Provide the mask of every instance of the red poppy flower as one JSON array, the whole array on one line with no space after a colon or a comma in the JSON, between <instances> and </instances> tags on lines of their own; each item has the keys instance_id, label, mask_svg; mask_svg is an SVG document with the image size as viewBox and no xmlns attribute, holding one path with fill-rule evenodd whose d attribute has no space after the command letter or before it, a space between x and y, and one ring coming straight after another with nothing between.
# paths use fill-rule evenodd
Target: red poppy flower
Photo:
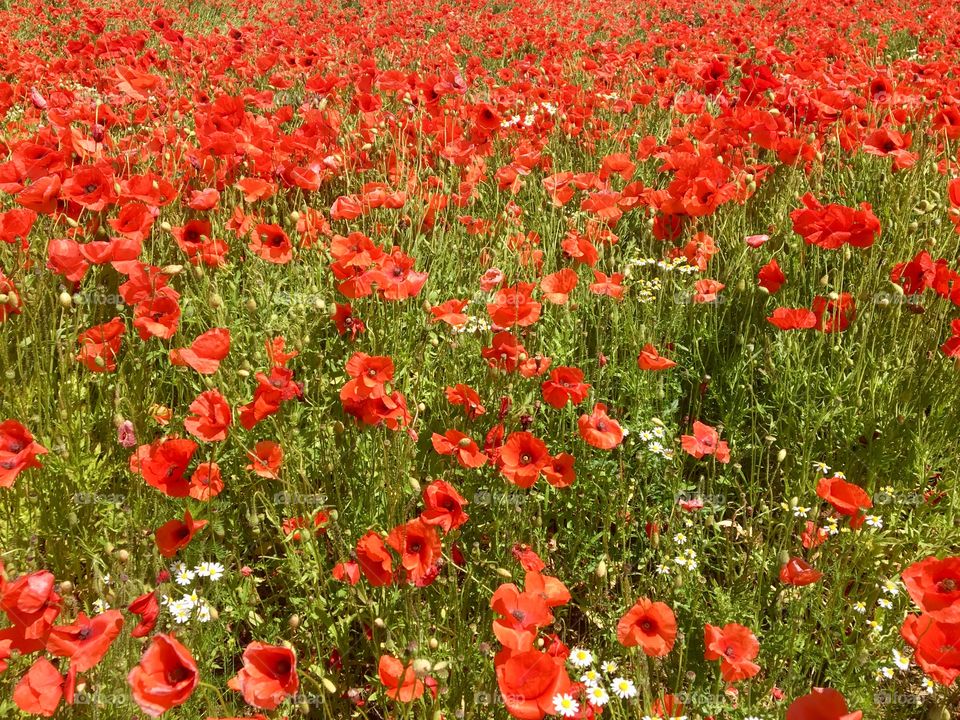
<instances>
[{"instance_id":1,"label":"red poppy flower","mask_svg":"<svg viewBox=\"0 0 960 720\"><path fill-rule=\"evenodd\" d=\"M472 388L463 384L457 384L454 386L445 388L445 394L447 401L453 405L462 406L465 412L470 419L475 419L481 415L485 414L486 410L482 404L479 394Z\"/></svg>"},{"instance_id":2,"label":"red poppy flower","mask_svg":"<svg viewBox=\"0 0 960 720\"><path fill-rule=\"evenodd\" d=\"M551 303L561 305L567 304L569 299L569 295L576 287L578 283L578 275L573 269L565 268L554 273L544 276L540 284L540 289L543 291L545 300Z\"/></svg>"},{"instance_id":3,"label":"red poppy flower","mask_svg":"<svg viewBox=\"0 0 960 720\"><path fill-rule=\"evenodd\" d=\"M179 550L187 546L197 532L209 523L205 520L194 520L189 511L186 510L183 521L174 519L166 523L155 531L155 540L160 553L164 558L173 558Z\"/></svg>"},{"instance_id":4,"label":"red poppy flower","mask_svg":"<svg viewBox=\"0 0 960 720\"><path fill-rule=\"evenodd\" d=\"M197 337L189 347L170 350L169 357L171 364L178 366L189 366L199 373L208 375L216 373L220 363L228 354L230 347L230 331L226 328L213 328Z\"/></svg>"},{"instance_id":5,"label":"red poppy flower","mask_svg":"<svg viewBox=\"0 0 960 720\"><path fill-rule=\"evenodd\" d=\"M812 549L817 547L827 540L829 536L829 532L812 521L806 521L804 529L801 538L804 549Z\"/></svg>"},{"instance_id":6,"label":"red poppy flower","mask_svg":"<svg viewBox=\"0 0 960 720\"><path fill-rule=\"evenodd\" d=\"M500 617L493 621L493 632L503 646L516 651L532 650L538 629L550 625L554 618L543 596L533 592L521 591L513 584L504 583L496 590L491 599L490 606Z\"/></svg>"},{"instance_id":7,"label":"red poppy flower","mask_svg":"<svg viewBox=\"0 0 960 720\"><path fill-rule=\"evenodd\" d=\"M156 624L160 610L160 606L155 590L139 596L127 606L128 611L140 617L139 623L131 632L131 636L135 638L146 637L152 631Z\"/></svg>"},{"instance_id":8,"label":"red poppy flower","mask_svg":"<svg viewBox=\"0 0 960 720\"><path fill-rule=\"evenodd\" d=\"M199 501L206 502L217 496L223 490L224 486L219 465L215 462L211 461L198 464L190 478L190 485L189 496Z\"/></svg>"},{"instance_id":9,"label":"red poppy flower","mask_svg":"<svg viewBox=\"0 0 960 720\"><path fill-rule=\"evenodd\" d=\"M511 551L514 556L521 565L525 571L534 571L539 572L547 566L532 548L525 544L515 544Z\"/></svg>"},{"instance_id":10,"label":"red poppy flower","mask_svg":"<svg viewBox=\"0 0 960 720\"><path fill-rule=\"evenodd\" d=\"M774 310L771 316L767 318L767 321L782 330L813 329L817 324L817 316L811 311L804 308L796 309L779 307Z\"/></svg>"},{"instance_id":11,"label":"red poppy flower","mask_svg":"<svg viewBox=\"0 0 960 720\"><path fill-rule=\"evenodd\" d=\"M0 322L6 321L10 316L21 314L22 310L22 300L12 280L6 276L0 267L0 296L4 297L0 305Z\"/></svg>"},{"instance_id":12,"label":"red poppy flower","mask_svg":"<svg viewBox=\"0 0 960 720\"><path fill-rule=\"evenodd\" d=\"M880 222L873 213L869 203L861 203L859 210L835 204L821 205L810 192L801 198L804 207L790 212L794 232L803 237L806 244L813 244L826 249L837 249L847 244L860 248L870 247L881 233Z\"/></svg>"},{"instance_id":13,"label":"red poppy flower","mask_svg":"<svg viewBox=\"0 0 960 720\"><path fill-rule=\"evenodd\" d=\"M107 166L83 166L75 169L72 175L63 182L61 189L61 197L65 200L69 200L93 212L99 212L109 205L114 205L119 197L114 187L115 181L113 174Z\"/></svg>"},{"instance_id":14,"label":"red poppy flower","mask_svg":"<svg viewBox=\"0 0 960 720\"><path fill-rule=\"evenodd\" d=\"M399 248L394 247L390 255L385 255L381 262L380 268L370 271L370 280L377 284L379 292L384 299L396 301L414 297L418 294L428 278L428 274L413 270L415 259L406 255Z\"/></svg>"},{"instance_id":15,"label":"red poppy flower","mask_svg":"<svg viewBox=\"0 0 960 720\"><path fill-rule=\"evenodd\" d=\"M775 258L773 258L767 264L762 267L758 273L758 285L765 290L771 295L777 293L782 286L786 281L786 277L780 268Z\"/></svg>"},{"instance_id":16,"label":"red poppy flower","mask_svg":"<svg viewBox=\"0 0 960 720\"><path fill-rule=\"evenodd\" d=\"M614 273L609 276L599 271L593 270L594 282L589 285L589 289L592 294L605 295L618 300L623 300L626 289L621 285L625 275L621 273Z\"/></svg>"},{"instance_id":17,"label":"red poppy flower","mask_svg":"<svg viewBox=\"0 0 960 720\"><path fill-rule=\"evenodd\" d=\"M463 311L469 301L466 300L451 299L441 304L430 308L431 318L431 323L444 322L455 328L459 328L466 324L468 317Z\"/></svg>"},{"instance_id":18,"label":"red poppy flower","mask_svg":"<svg viewBox=\"0 0 960 720\"><path fill-rule=\"evenodd\" d=\"M694 435L681 435L681 443L683 450L698 460L708 455L715 455L718 462L728 463L730 459L729 447L726 442L719 440L719 434L716 429L696 420L693 424Z\"/></svg>"},{"instance_id":19,"label":"red poppy flower","mask_svg":"<svg viewBox=\"0 0 960 720\"><path fill-rule=\"evenodd\" d=\"M128 680L134 700L143 712L152 717L158 717L167 710L185 703L194 691L199 681L199 673L196 663L189 650L171 635L156 634L139 662L128 674Z\"/></svg>"},{"instance_id":20,"label":"red poppy flower","mask_svg":"<svg viewBox=\"0 0 960 720\"><path fill-rule=\"evenodd\" d=\"M13 699L16 705L25 713L46 717L53 717L63 697L64 679L53 664L44 657L39 657L14 688Z\"/></svg>"},{"instance_id":21,"label":"red poppy flower","mask_svg":"<svg viewBox=\"0 0 960 720\"><path fill-rule=\"evenodd\" d=\"M56 656L69 658L71 670L80 673L84 672L96 666L104 656L112 643L120 634L124 621L120 610L108 610L90 619L81 611L73 624L64 626L55 626L51 631L46 644L47 651Z\"/></svg>"},{"instance_id":22,"label":"red poppy flower","mask_svg":"<svg viewBox=\"0 0 960 720\"><path fill-rule=\"evenodd\" d=\"M83 363L91 372L112 372L116 370L116 358L121 346L122 337L126 328L121 318L113 318L109 322L90 328L79 335L77 340L80 350L76 360Z\"/></svg>"},{"instance_id":23,"label":"red poppy flower","mask_svg":"<svg viewBox=\"0 0 960 720\"><path fill-rule=\"evenodd\" d=\"M164 339L169 339L176 333L181 315L181 310L178 300L179 294L170 287L162 287L151 297L138 302L135 307L134 316L134 324L141 339L145 341L153 337Z\"/></svg>"},{"instance_id":24,"label":"red poppy flower","mask_svg":"<svg viewBox=\"0 0 960 720\"><path fill-rule=\"evenodd\" d=\"M170 497L186 497L189 493L189 483L185 476L186 470L198 446L194 441L187 438L163 438L147 445L141 445L130 458L129 467L132 473L141 475L147 484L159 490Z\"/></svg>"},{"instance_id":25,"label":"red poppy flower","mask_svg":"<svg viewBox=\"0 0 960 720\"><path fill-rule=\"evenodd\" d=\"M278 472L281 466L283 455L282 447L273 441L258 441L252 452L247 452L247 458L252 462L245 467L261 477L269 479L279 479Z\"/></svg>"},{"instance_id":26,"label":"red poppy flower","mask_svg":"<svg viewBox=\"0 0 960 720\"><path fill-rule=\"evenodd\" d=\"M826 333L842 332L847 329L849 325L856 317L855 301L850 293L842 293L835 299L816 296L813 305L813 312L817 320L815 328L820 331Z\"/></svg>"},{"instance_id":27,"label":"red poppy flower","mask_svg":"<svg viewBox=\"0 0 960 720\"><path fill-rule=\"evenodd\" d=\"M476 442L461 432L452 429L443 434L433 433L431 439L434 449L438 454L455 456L460 465L467 468L478 468L487 463L487 457L479 448Z\"/></svg>"},{"instance_id":28,"label":"red poppy flower","mask_svg":"<svg viewBox=\"0 0 960 720\"><path fill-rule=\"evenodd\" d=\"M811 565L801 558L795 557L791 557L781 568L779 575L780 581L786 584L797 586L804 586L817 582L824 574L811 566Z\"/></svg>"},{"instance_id":29,"label":"red poppy flower","mask_svg":"<svg viewBox=\"0 0 960 720\"><path fill-rule=\"evenodd\" d=\"M569 403L576 405L586 400L591 385L582 382L584 375L583 371L574 367L559 367L552 370L549 379L542 384L541 389L545 401L554 408L560 409Z\"/></svg>"},{"instance_id":30,"label":"red poppy flower","mask_svg":"<svg viewBox=\"0 0 960 720\"><path fill-rule=\"evenodd\" d=\"M666 656L672 649L676 640L677 630L676 618L669 606L661 602L654 602L642 596L620 619L617 626L617 637L619 642L626 647L640 646L646 655L657 657Z\"/></svg>"},{"instance_id":31,"label":"red poppy flower","mask_svg":"<svg viewBox=\"0 0 960 720\"><path fill-rule=\"evenodd\" d=\"M486 360L490 367L512 372L517 370L521 362L521 356L526 354L526 350L510 332L504 331L494 334L491 346L482 350L481 355Z\"/></svg>"},{"instance_id":32,"label":"red poppy flower","mask_svg":"<svg viewBox=\"0 0 960 720\"><path fill-rule=\"evenodd\" d=\"M404 569L408 580L420 586L428 585L435 579L441 554L441 541L436 527L429 525L418 517L392 529L387 537L387 544L401 555L401 565Z\"/></svg>"},{"instance_id":33,"label":"red poppy flower","mask_svg":"<svg viewBox=\"0 0 960 720\"><path fill-rule=\"evenodd\" d=\"M226 439L228 430L232 423L232 411L228 403L218 390L212 389L203 392L188 406L192 414L184 419L184 426L188 433L201 440L208 442L222 441Z\"/></svg>"},{"instance_id":34,"label":"red poppy flower","mask_svg":"<svg viewBox=\"0 0 960 720\"><path fill-rule=\"evenodd\" d=\"M942 623L960 623L960 555L942 558L929 557L910 566L900 575L912 600L931 618Z\"/></svg>"},{"instance_id":35,"label":"red poppy flower","mask_svg":"<svg viewBox=\"0 0 960 720\"><path fill-rule=\"evenodd\" d=\"M242 693L246 703L257 708L270 710L274 709L288 697L295 694L299 686L299 679L296 670L296 656L293 650L287 647L270 645L256 641L248 644L243 653L243 668L227 682L227 687Z\"/></svg>"},{"instance_id":36,"label":"red poppy flower","mask_svg":"<svg viewBox=\"0 0 960 720\"><path fill-rule=\"evenodd\" d=\"M452 485L442 480L436 480L427 485L423 492L424 509L420 516L421 520L427 524L440 527L447 533L465 524L469 517L463 510L468 501L460 495Z\"/></svg>"},{"instance_id":37,"label":"red poppy flower","mask_svg":"<svg viewBox=\"0 0 960 720\"><path fill-rule=\"evenodd\" d=\"M286 264L292 260L292 245L286 232L279 225L260 223L254 228L249 245L251 252L269 262L276 264Z\"/></svg>"},{"instance_id":38,"label":"red poppy flower","mask_svg":"<svg viewBox=\"0 0 960 720\"><path fill-rule=\"evenodd\" d=\"M333 578L340 582L346 582L353 586L359 582L360 576L360 568L357 562L350 561L343 563L339 563L334 566L331 573Z\"/></svg>"},{"instance_id":39,"label":"red poppy flower","mask_svg":"<svg viewBox=\"0 0 960 720\"><path fill-rule=\"evenodd\" d=\"M42 464L37 459L39 455L47 454L48 450L35 441L29 430L19 422L11 418L0 423L0 487L6 488L11 487L19 474L28 468L42 468Z\"/></svg>"},{"instance_id":40,"label":"red poppy flower","mask_svg":"<svg viewBox=\"0 0 960 720\"><path fill-rule=\"evenodd\" d=\"M872 508L873 504L867 492L855 484L846 481L842 478L837 476L829 478L823 477L817 482L816 494L834 507L837 512L846 516L857 516L861 510Z\"/></svg>"},{"instance_id":41,"label":"red poppy flower","mask_svg":"<svg viewBox=\"0 0 960 720\"><path fill-rule=\"evenodd\" d=\"M511 433L506 439L499 453L500 472L511 482L522 488L529 488L535 483L542 469L551 459L548 449L544 442L530 433L525 431Z\"/></svg>"},{"instance_id":42,"label":"red poppy flower","mask_svg":"<svg viewBox=\"0 0 960 720\"><path fill-rule=\"evenodd\" d=\"M862 711L848 712L846 700L841 693L833 689L819 688L813 688L811 693L800 697L793 701L787 711L786 720L862 720Z\"/></svg>"},{"instance_id":43,"label":"red poppy flower","mask_svg":"<svg viewBox=\"0 0 960 720\"><path fill-rule=\"evenodd\" d=\"M704 631L705 660L721 660L721 673L724 680L730 682L751 678L759 672L760 667L753 662L759 651L759 641L749 628L733 623L720 628L707 624Z\"/></svg>"},{"instance_id":44,"label":"red poppy flower","mask_svg":"<svg viewBox=\"0 0 960 720\"><path fill-rule=\"evenodd\" d=\"M605 404L597 403L590 415L584 414L578 420L579 431L582 438L593 447L606 450L612 450L621 444L626 434L619 424L607 415L607 408Z\"/></svg>"},{"instance_id":45,"label":"red poppy flower","mask_svg":"<svg viewBox=\"0 0 960 720\"><path fill-rule=\"evenodd\" d=\"M553 699L557 694L565 694L571 688L571 682L564 668L564 659L536 650L515 652L507 648L496 655L494 660L498 684L507 709L514 717L526 720L541 720L547 714L555 714Z\"/></svg>"},{"instance_id":46,"label":"red poppy flower","mask_svg":"<svg viewBox=\"0 0 960 720\"><path fill-rule=\"evenodd\" d=\"M960 675L960 623L949 623L939 622L928 614L907 616L901 628L901 636L914 650L914 659L921 668L931 679L945 686L951 686Z\"/></svg>"},{"instance_id":47,"label":"red poppy flower","mask_svg":"<svg viewBox=\"0 0 960 720\"><path fill-rule=\"evenodd\" d=\"M539 319L542 307L540 303L533 300L531 295L536 285L530 283L518 283L512 287L501 289L495 296L493 302L486 305L493 324L499 328L520 327L527 327L535 323Z\"/></svg>"},{"instance_id":48,"label":"red poppy flower","mask_svg":"<svg viewBox=\"0 0 960 720\"><path fill-rule=\"evenodd\" d=\"M675 367L677 363L660 355L656 348L651 344L647 342L642 349L637 360L638 367L643 370L652 371L666 370Z\"/></svg>"},{"instance_id":49,"label":"red poppy flower","mask_svg":"<svg viewBox=\"0 0 960 720\"><path fill-rule=\"evenodd\" d=\"M22 653L29 654L43 649L52 627L60 612L60 597L54 590L55 579L52 573L44 570L23 575L10 583L0 582L0 607L7 616L13 627L0 631L0 639L10 642L9 647Z\"/></svg>"},{"instance_id":50,"label":"red poppy flower","mask_svg":"<svg viewBox=\"0 0 960 720\"><path fill-rule=\"evenodd\" d=\"M392 566L392 558L381 536L371 530L358 540L356 548L356 556L360 569L365 577L372 586L383 586L388 585L393 581Z\"/></svg>"},{"instance_id":51,"label":"red poppy flower","mask_svg":"<svg viewBox=\"0 0 960 720\"><path fill-rule=\"evenodd\" d=\"M379 660L378 667L379 679L386 689L386 697L403 702L411 702L421 697L425 689L424 683L418 679L412 663L406 665L398 659L389 655L382 655Z\"/></svg>"},{"instance_id":52,"label":"red poppy flower","mask_svg":"<svg viewBox=\"0 0 960 720\"><path fill-rule=\"evenodd\" d=\"M544 465L541 470L546 481L551 485L558 488L570 487L575 481L575 472L574 468L575 458L568 453L560 453L552 457L548 463Z\"/></svg>"}]
</instances>

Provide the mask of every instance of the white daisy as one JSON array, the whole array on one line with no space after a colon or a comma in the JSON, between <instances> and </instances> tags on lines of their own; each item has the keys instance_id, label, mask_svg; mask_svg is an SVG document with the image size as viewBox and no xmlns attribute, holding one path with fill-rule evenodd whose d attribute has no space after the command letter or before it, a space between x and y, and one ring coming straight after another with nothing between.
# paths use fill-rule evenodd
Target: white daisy
<instances>
[{"instance_id":1,"label":"white daisy","mask_svg":"<svg viewBox=\"0 0 960 720\"><path fill-rule=\"evenodd\" d=\"M910 666L910 658L902 655L897 649L893 649L893 661L897 668L901 670L907 670Z\"/></svg>"},{"instance_id":2,"label":"white daisy","mask_svg":"<svg viewBox=\"0 0 960 720\"><path fill-rule=\"evenodd\" d=\"M854 603L852 607L854 611L860 614L865 614L866 610L866 605L861 601L859 601Z\"/></svg>"},{"instance_id":3,"label":"white daisy","mask_svg":"<svg viewBox=\"0 0 960 720\"><path fill-rule=\"evenodd\" d=\"M595 706L602 707L609 701L609 696L606 690L598 685L595 685L588 688L587 693L587 697L590 704Z\"/></svg>"},{"instance_id":4,"label":"white daisy","mask_svg":"<svg viewBox=\"0 0 960 720\"><path fill-rule=\"evenodd\" d=\"M885 580L881 587L884 593L894 596L898 595L900 591L900 587L897 581L893 580Z\"/></svg>"},{"instance_id":5,"label":"white daisy","mask_svg":"<svg viewBox=\"0 0 960 720\"><path fill-rule=\"evenodd\" d=\"M105 601L101 599L97 599L92 606L95 613L99 614L105 612L110 609L110 605Z\"/></svg>"},{"instance_id":6,"label":"white daisy","mask_svg":"<svg viewBox=\"0 0 960 720\"><path fill-rule=\"evenodd\" d=\"M576 667L583 668L591 666L594 659L592 653L587 649L575 647L572 650L569 657L569 661Z\"/></svg>"},{"instance_id":7,"label":"white daisy","mask_svg":"<svg viewBox=\"0 0 960 720\"><path fill-rule=\"evenodd\" d=\"M820 473L825 475L830 471L830 467L825 463L821 461L814 461L813 464L814 469Z\"/></svg>"},{"instance_id":8,"label":"white daisy","mask_svg":"<svg viewBox=\"0 0 960 720\"><path fill-rule=\"evenodd\" d=\"M595 670L591 669L588 670L580 676L580 681L586 685L589 686L597 685L601 679L601 675Z\"/></svg>"},{"instance_id":9,"label":"white daisy","mask_svg":"<svg viewBox=\"0 0 960 720\"><path fill-rule=\"evenodd\" d=\"M604 673L611 674L615 672L618 668L617 662L613 661L606 661L601 664L601 669Z\"/></svg>"},{"instance_id":10,"label":"white daisy","mask_svg":"<svg viewBox=\"0 0 960 720\"><path fill-rule=\"evenodd\" d=\"M569 694L559 694L553 697L553 704L557 715L565 717L573 717L579 710L579 705L575 699Z\"/></svg>"},{"instance_id":11,"label":"white daisy","mask_svg":"<svg viewBox=\"0 0 960 720\"><path fill-rule=\"evenodd\" d=\"M892 602L885 598L880 598L878 601L878 606L884 609L892 609Z\"/></svg>"},{"instance_id":12,"label":"white daisy","mask_svg":"<svg viewBox=\"0 0 960 720\"><path fill-rule=\"evenodd\" d=\"M637 690L633 682L625 678L620 677L613 679L611 688L612 692L620 699L627 699L635 697L637 694Z\"/></svg>"}]
</instances>

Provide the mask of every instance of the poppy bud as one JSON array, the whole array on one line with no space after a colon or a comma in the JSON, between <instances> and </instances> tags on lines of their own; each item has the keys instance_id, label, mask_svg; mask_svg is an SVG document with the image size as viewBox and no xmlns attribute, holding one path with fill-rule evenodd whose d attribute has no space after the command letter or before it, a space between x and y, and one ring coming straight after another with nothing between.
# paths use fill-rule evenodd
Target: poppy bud
<instances>
[{"instance_id":1,"label":"poppy bud","mask_svg":"<svg viewBox=\"0 0 960 720\"><path fill-rule=\"evenodd\" d=\"M790 561L791 557L789 551L783 549L780 553L779 557L781 565L786 565Z\"/></svg>"},{"instance_id":2,"label":"poppy bud","mask_svg":"<svg viewBox=\"0 0 960 720\"><path fill-rule=\"evenodd\" d=\"M128 550L120 550L117 554L117 560L122 563L128 562L130 557Z\"/></svg>"},{"instance_id":3,"label":"poppy bud","mask_svg":"<svg viewBox=\"0 0 960 720\"><path fill-rule=\"evenodd\" d=\"M429 674L432 666L429 660L419 658L414 660L413 665L413 669L417 676L421 678Z\"/></svg>"},{"instance_id":4,"label":"poppy bud","mask_svg":"<svg viewBox=\"0 0 960 720\"><path fill-rule=\"evenodd\" d=\"M289 213L289 219L294 223L298 222L301 216L299 212L295 210Z\"/></svg>"},{"instance_id":5,"label":"poppy bud","mask_svg":"<svg viewBox=\"0 0 960 720\"><path fill-rule=\"evenodd\" d=\"M893 291L898 295L903 296L905 292L903 288L900 284L895 283L891 283Z\"/></svg>"},{"instance_id":6,"label":"poppy bud","mask_svg":"<svg viewBox=\"0 0 960 720\"><path fill-rule=\"evenodd\" d=\"M219 308L223 306L223 298L218 294L214 293L209 296L208 300L208 304L213 308Z\"/></svg>"},{"instance_id":7,"label":"poppy bud","mask_svg":"<svg viewBox=\"0 0 960 720\"><path fill-rule=\"evenodd\" d=\"M416 478L410 478L409 483L413 491L417 493L421 492L421 486L419 482Z\"/></svg>"},{"instance_id":8,"label":"poppy bud","mask_svg":"<svg viewBox=\"0 0 960 720\"><path fill-rule=\"evenodd\" d=\"M60 294L58 299L60 304L63 308L68 308L72 307L72 296L63 290Z\"/></svg>"},{"instance_id":9,"label":"poppy bud","mask_svg":"<svg viewBox=\"0 0 960 720\"><path fill-rule=\"evenodd\" d=\"M426 411L426 406L424 403L420 402L417 406L418 412L422 413Z\"/></svg>"},{"instance_id":10,"label":"poppy bud","mask_svg":"<svg viewBox=\"0 0 960 720\"><path fill-rule=\"evenodd\" d=\"M321 679L321 683L327 692L333 694L337 692L337 689L335 685L332 681L325 677Z\"/></svg>"},{"instance_id":11,"label":"poppy bud","mask_svg":"<svg viewBox=\"0 0 960 720\"><path fill-rule=\"evenodd\" d=\"M242 377L243 378L248 378L250 375L250 371L245 369L239 369L237 372L238 376Z\"/></svg>"},{"instance_id":12,"label":"poppy bud","mask_svg":"<svg viewBox=\"0 0 960 720\"><path fill-rule=\"evenodd\" d=\"M161 268L161 273L167 275L176 275L183 271L183 265L177 264L171 264Z\"/></svg>"},{"instance_id":13,"label":"poppy bud","mask_svg":"<svg viewBox=\"0 0 960 720\"><path fill-rule=\"evenodd\" d=\"M496 571L499 576L506 578L512 578L512 575L510 571L504 568L497 568Z\"/></svg>"},{"instance_id":14,"label":"poppy bud","mask_svg":"<svg viewBox=\"0 0 960 720\"><path fill-rule=\"evenodd\" d=\"M160 225L161 229L166 232L170 232L172 228L171 224L167 221L163 221Z\"/></svg>"},{"instance_id":15,"label":"poppy bud","mask_svg":"<svg viewBox=\"0 0 960 720\"><path fill-rule=\"evenodd\" d=\"M13 296L6 294L0 293L0 305L6 305L11 298Z\"/></svg>"},{"instance_id":16,"label":"poppy bud","mask_svg":"<svg viewBox=\"0 0 960 720\"><path fill-rule=\"evenodd\" d=\"M946 707L938 705L933 705L927 713L925 720L950 720L951 716Z\"/></svg>"},{"instance_id":17,"label":"poppy bud","mask_svg":"<svg viewBox=\"0 0 960 720\"><path fill-rule=\"evenodd\" d=\"M61 582L59 588L61 593L65 595L71 594L74 590L74 586L72 582L68 580L64 580L66 581Z\"/></svg>"},{"instance_id":18,"label":"poppy bud","mask_svg":"<svg viewBox=\"0 0 960 720\"><path fill-rule=\"evenodd\" d=\"M294 614L289 618L288 623L289 627L293 630L297 630L300 625L301 620L299 614Z\"/></svg>"},{"instance_id":19,"label":"poppy bud","mask_svg":"<svg viewBox=\"0 0 960 720\"><path fill-rule=\"evenodd\" d=\"M94 363L98 366L97 367L102 369L106 367L106 362L103 357L99 356L98 356L94 359Z\"/></svg>"},{"instance_id":20,"label":"poppy bud","mask_svg":"<svg viewBox=\"0 0 960 720\"><path fill-rule=\"evenodd\" d=\"M378 617L374 619L374 626L378 628L379 629L383 629L387 626L385 622L382 618Z\"/></svg>"},{"instance_id":21,"label":"poppy bud","mask_svg":"<svg viewBox=\"0 0 960 720\"><path fill-rule=\"evenodd\" d=\"M435 638L429 638L428 645L431 650L437 650L439 646L439 641ZM436 666L439 668L440 663Z\"/></svg>"},{"instance_id":22,"label":"poppy bud","mask_svg":"<svg viewBox=\"0 0 960 720\"><path fill-rule=\"evenodd\" d=\"M783 463L787 456L787 451L785 448L781 448L777 455L777 459L778 463Z\"/></svg>"},{"instance_id":23,"label":"poppy bud","mask_svg":"<svg viewBox=\"0 0 960 720\"><path fill-rule=\"evenodd\" d=\"M596 576L601 579L605 578L607 575L607 566L605 560L601 559L597 565L595 571Z\"/></svg>"},{"instance_id":24,"label":"poppy bud","mask_svg":"<svg viewBox=\"0 0 960 720\"><path fill-rule=\"evenodd\" d=\"M257 310L257 304L254 298L249 298L245 303L245 307L248 312L252 313Z\"/></svg>"}]
</instances>

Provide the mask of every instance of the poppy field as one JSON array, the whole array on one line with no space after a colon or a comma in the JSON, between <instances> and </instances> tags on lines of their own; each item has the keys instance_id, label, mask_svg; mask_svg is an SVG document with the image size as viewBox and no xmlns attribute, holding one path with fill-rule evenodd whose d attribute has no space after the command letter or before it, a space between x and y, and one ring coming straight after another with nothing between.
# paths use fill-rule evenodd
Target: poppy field
<instances>
[{"instance_id":1,"label":"poppy field","mask_svg":"<svg viewBox=\"0 0 960 720\"><path fill-rule=\"evenodd\" d=\"M0 718L400 719L949 720L960 715L960 5L926 2L508 0L268 1L106 0L32 3L10 0L0 11Z\"/></svg>"}]
</instances>

